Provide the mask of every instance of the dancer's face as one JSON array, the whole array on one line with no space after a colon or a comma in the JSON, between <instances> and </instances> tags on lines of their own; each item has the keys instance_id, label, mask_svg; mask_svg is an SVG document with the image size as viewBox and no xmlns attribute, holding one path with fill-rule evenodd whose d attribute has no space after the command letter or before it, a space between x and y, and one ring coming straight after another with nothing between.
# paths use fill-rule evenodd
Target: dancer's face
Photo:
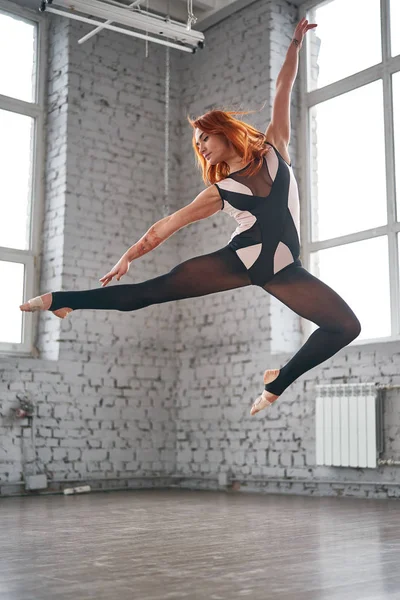
<instances>
[{"instance_id":1,"label":"dancer's face","mask_svg":"<svg viewBox=\"0 0 400 600\"><path fill-rule=\"evenodd\" d=\"M232 153L232 149L226 137L222 134L211 134L204 132L200 129L196 127L195 134L196 143L199 149L199 151L206 159L210 165L215 165L221 162L226 162L230 157Z\"/></svg>"}]
</instances>

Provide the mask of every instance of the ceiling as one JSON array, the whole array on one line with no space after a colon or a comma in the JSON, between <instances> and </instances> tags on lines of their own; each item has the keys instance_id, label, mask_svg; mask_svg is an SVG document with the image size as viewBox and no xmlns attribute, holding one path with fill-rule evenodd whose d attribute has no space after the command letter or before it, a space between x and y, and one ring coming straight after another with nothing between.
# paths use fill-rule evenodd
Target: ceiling
<instances>
[{"instance_id":1,"label":"ceiling","mask_svg":"<svg viewBox=\"0 0 400 600\"><path fill-rule=\"evenodd\" d=\"M265 0L193 0L193 11L198 20L193 28L200 29L208 27L255 2L262 2ZM171 18L183 22L187 22L187 12L188 0L143 0L140 7L145 10L148 2L149 10L165 15L169 9ZM290 0L291 4L300 5L306 0Z\"/></svg>"},{"instance_id":2,"label":"ceiling","mask_svg":"<svg viewBox=\"0 0 400 600\"><path fill-rule=\"evenodd\" d=\"M245 8L255 2L262 2L266 0L193 0L193 11L197 19L194 29L203 30L226 18L237 11ZM169 15L172 19L186 23L187 21L187 12L188 0L142 0L140 4L141 10L146 10L148 4L149 11L162 15L167 15L169 9ZM40 0L13 0L18 4L28 7L35 10L39 9ZM306 0L290 0L290 3L298 5L302 4ZM133 0L119 0L119 2L129 5Z\"/></svg>"},{"instance_id":3,"label":"ceiling","mask_svg":"<svg viewBox=\"0 0 400 600\"><path fill-rule=\"evenodd\" d=\"M187 12L188 0L144 0L141 3L141 8L146 10L147 2L150 10L166 15L169 7L171 18L184 22L187 20ZM204 19L214 16L223 8L232 9L234 4L236 4L236 0L193 0L193 11L197 19L197 25Z\"/></svg>"}]
</instances>

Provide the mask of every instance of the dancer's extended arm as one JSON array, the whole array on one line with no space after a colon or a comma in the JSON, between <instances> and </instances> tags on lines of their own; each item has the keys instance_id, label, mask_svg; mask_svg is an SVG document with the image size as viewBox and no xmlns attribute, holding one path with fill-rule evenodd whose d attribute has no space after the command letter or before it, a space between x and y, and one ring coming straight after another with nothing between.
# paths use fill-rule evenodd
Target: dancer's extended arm
<instances>
[{"instance_id":1,"label":"dancer's extended arm","mask_svg":"<svg viewBox=\"0 0 400 600\"><path fill-rule=\"evenodd\" d=\"M128 249L110 272L100 279L102 286L107 285L115 276L118 281L128 270L131 262L149 252L158 246L176 232L191 223L208 217L218 212L221 207L221 201L219 193L215 186L211 186L204 190L188 205L153 224L140 240Z\"/></svg>"},{"instance_id":2,"label":"dancer's extended arm","mask_svg":"<svg viewBox=\"0 0 400 600\"><path fill-rule=\"evenodd\" d=\"M294 82L297 76L299 60L299 52L302 46L303 38L307 31L316 27L316 24L310 24L304 17L298 24L296 28L283 65L277 78L276 85L276 90L271 121L265 133L267 140L269 140L280 150L285 151L290 142L290 110L291 94Z\"/></svg>"}]
</instances>

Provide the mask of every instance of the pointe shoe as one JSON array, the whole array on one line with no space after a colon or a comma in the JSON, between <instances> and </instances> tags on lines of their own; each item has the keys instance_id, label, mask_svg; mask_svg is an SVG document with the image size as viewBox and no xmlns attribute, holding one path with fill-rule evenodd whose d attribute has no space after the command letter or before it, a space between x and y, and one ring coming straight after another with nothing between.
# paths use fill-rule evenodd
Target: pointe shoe
<instances>
[{"instance_id":1,"label":"pointe shoe","mask_svg":"<svg viewBox=\"0 0 400 600\"><path fill-rule=\"evenodd\" d=\"M250 411L250 415L252 416L257 413L273 404L268 398L268 392L264 390L263 392L256 400L253 404Z\"/></svg>"},{"instance_id":2,"label":"pointe shoe","mask_svg":"<svg viewBox=\"0 0 400 600\"><path fill-rule=\"evenodd\" d=\"M26 312L34 312L42 310L46 310L45 307L42 297L43 296L39 296L29 300L25 303L21 305L20 306L20 310Z\"/></svg>"},{"instance_id":3,"label":"pointe shoe","mask_svg":"<svg viewBox=\"0 0 400 600\"><path fill-rule=\"evenodd\" d=\"M260 396L256 399L251 408L250 413L252 416L258 412L272 405L279 396L273 394L264 390ZM266 370L264 374L263 380L265 385L273 381L278 377L280 370L278 369L274 369L272 370Z\"/></svg>"},{"instance_id":4,"label":"pointe shoe","mask_svg":"<svg viewBox=\"0 0 400 600\"><path fill-rule=\"evenodd\" d=\"M51 305L51 298L49 302L44 303L43 298L49 294L44 294L44 295L36 297L27 301L25 304L20 305L20 310L24 312L34 312L42 310L48 310ZM73 310L69 308L62 308L51 312L59 318L64 319Z\"/></svg>"}]
</instances>

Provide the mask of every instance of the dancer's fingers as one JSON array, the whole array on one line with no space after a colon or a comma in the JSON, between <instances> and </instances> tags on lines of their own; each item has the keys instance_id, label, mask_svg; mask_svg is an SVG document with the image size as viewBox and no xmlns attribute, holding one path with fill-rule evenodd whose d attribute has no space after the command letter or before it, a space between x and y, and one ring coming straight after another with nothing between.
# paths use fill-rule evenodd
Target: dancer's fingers
<instances>
[{"instance_id":1,"label":"dancer's fingers","mask_svg":"<svg viewBox=\"0 0 400 600\"><path fill-rule=\"evenodd\" d=\"M102 283L102 287L105 287L112 279L112 277L109 277L105 276L100 280Z\"/></svg>"},{"instance_id":2,"label":"dancer's fingers","mask_svg":"<svg viewBox=\"0 0 400 600\"><path fill-rule=\"evenodd\" d=\"M298 24L296 28L295 33L299 33L302 37L303 38L306 32L311 29L317 27L317 24L310 24L307 19L303 18Z\"/></svg>"},{"instance_id":3,"label":"dancer's fingers","mask_svg":"<svg viewBox=\"0 0 400 600\"><path fill-rule=\"evenodd\" d=\"M108 280L110 281L116 273L114 270L112 270L102 277L99 281L102 282Z\"/></svg>"}]
</instances>

